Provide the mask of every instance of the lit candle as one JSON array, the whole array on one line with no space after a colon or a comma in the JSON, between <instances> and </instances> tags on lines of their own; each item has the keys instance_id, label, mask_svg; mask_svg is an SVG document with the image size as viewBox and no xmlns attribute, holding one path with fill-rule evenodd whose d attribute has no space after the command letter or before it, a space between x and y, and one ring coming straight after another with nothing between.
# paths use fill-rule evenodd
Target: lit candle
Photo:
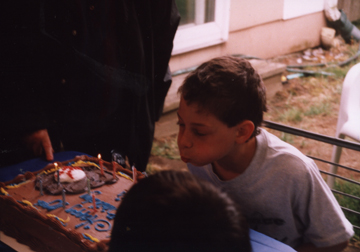
<instances>
[{"instance_id":1,"label":"lit candle","mask_svg":"<svg viewBox=\"0 0 360 252\"><path fill-rule=\"evenodd\" d=\"M62 192L63 208L65 208L66 204L65 195L65 189L63 189Z\"/></svg>"},{"instance_id":2,"label":"lit candle","mask_svg":"<svg viewBox=\"0 0 360 252\"><path fill-rule=\"evenodd\" d=\"M101 156L102 155L98 154L99 165L101 170L101 175L104 175L103 164L103 160L102 162Z\"/></svg>"},{"instance_id":3,"label":"lit candle","mask_svg":"<svg viewBox=\"0 0 360 252\"><path fill-rule=\"evenodd\" d=\"M94 212L96 212L96 202L95 195L96 194L92 193L92 198L93 204Z\"/></svg>"},{"instance_id":4,"label":"lit candle","mask_svg":"<svg viewBox=\"0 0 360 252\"><path fill-rule=\"evenodd\" d=\"M57 180L59 186L60 184L60 172L58 168L58 164L56 163L54 163L54 165L57 175Z\"/></svg>"},{"instance_id":5,"label":"lit candle","mask_svg":"<svg viewBox=\"0 0 360 252\"><path fill-rule=\"evenodd\" d=\"M136 175L136 170L135 165L132 166L133 178L133 182L136 183L137 182Z\"/></svg>"},{"instance_id":6,"label":"lit candle","mask_svg":"<svg viewBox=\"0 0 360 252\"><path fill-rule=\"evenodd\" d=\"M87 185L88 193L90 196L91 191L90 180L91 179L87 178Z\"/></svg>"},{"instance_id":7,"label":"lit candle","mask_svg":"<svg viewBox=\"0 0 360 252\"><path fill-rule=\"evenodd\" d=\"M116 179L116 162L114 161L112 161L113 171L113 179Z\"/></svg>"}]
</instances>

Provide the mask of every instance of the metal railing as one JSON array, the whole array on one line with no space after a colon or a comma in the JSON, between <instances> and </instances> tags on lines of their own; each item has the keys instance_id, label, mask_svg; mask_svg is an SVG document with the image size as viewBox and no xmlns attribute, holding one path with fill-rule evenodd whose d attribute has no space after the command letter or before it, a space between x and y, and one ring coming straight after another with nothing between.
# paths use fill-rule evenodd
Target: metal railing
<instances>
[{"instance_id":1,"label":"metal railing","mask_svg":"<svg viewBox=\"0 0 360 252\"><path fill-rule=\"evenodd\" d=\"M290 134L303 137L314 140L330 144L335 145L354 150L360 151L360 144L337 138L327 136L312 132L300 129L269 121L265 120L262 125L271 129ZM337 166L344 169L351 170L349 171L360 173L360 170L359 170L342 165L336 164L329 161L325 160L315 157L307 155L310 158L317 161ZM320 170L320 172L327 175L332 176L350 183L355 184L360 186L360 182L332 173L326 171ZM331 189L334 194L338 194L356 200L358 200L360 205L360 198L356 196L333 189ZM344 211L350 212L356 215L360 216L360 212L341 206ZM354 229L360 230L360 227L353 224Z\"/></svg>"}]
</instances>

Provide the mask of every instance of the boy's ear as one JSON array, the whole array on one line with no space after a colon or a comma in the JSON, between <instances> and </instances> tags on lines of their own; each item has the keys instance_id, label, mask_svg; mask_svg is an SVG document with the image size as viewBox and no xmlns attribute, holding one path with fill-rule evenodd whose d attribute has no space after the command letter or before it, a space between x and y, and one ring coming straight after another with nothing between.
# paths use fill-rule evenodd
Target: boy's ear
<instances>
[{"instance_id":1,"label":"boy's ear","mask_svg":"<svg viewBox=\"0 0 360 252\"><path fill-rule=\"evenodd\" d=\"M236 142L240 144L247 142L250 138L254 131L255 127L253 122L249 120L245 120L236 125L237 129L236 138Z\"/></svg>"}]
</instances>

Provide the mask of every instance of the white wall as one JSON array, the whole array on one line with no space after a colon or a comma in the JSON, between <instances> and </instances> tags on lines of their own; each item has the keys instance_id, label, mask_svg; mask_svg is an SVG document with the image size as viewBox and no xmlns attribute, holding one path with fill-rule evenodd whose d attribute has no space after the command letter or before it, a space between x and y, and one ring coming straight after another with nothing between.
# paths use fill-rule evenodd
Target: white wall
<instances>
[{"instance_id":1,"label":"white wall","mask_svg":"<svg viewBox=\"0 0 360 252\"><path fill-rule=\"evenodd\" d=\"M324 10L324 6L325 0L284 0L283 17L284 20L301 16L317 12Z\"/></svg>"}]
</instances>

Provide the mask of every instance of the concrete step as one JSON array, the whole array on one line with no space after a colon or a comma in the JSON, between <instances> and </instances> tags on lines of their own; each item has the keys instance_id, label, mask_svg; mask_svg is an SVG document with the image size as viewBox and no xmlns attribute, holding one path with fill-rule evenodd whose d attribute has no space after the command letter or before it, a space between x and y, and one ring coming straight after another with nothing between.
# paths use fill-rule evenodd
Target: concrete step
<instances>
[{"instance_id":1,"label":"concrete step","mask_svg":"<svg viewBox=\"0 0 360 252\"><path fill-rule=\"evenodd\" d=\"M179 105L180 96L176 93L179 87L188 73L185 69L184 71L179 71L173 75L173 82L170 88L167 96L165 100L164 111L162 116L155 126L155 138L159 138L169 136L177 133L179 127L176 125L177 119L176 111ZM266 87L267 91L267 97L269 98L273 97L276 93L282 89L281 77L286 68L286 64L276 63L264 60L249 60L253 66L258 72L262 78Z\"/></svg>"},{"instance_id":2,"label":"concrete step","mask_svg":"<svg viewBox=\"0 0 360 252\"><path fill-rule=\"evenodd\" d=\"M156 122L155 127L155 132L154 136L156 139L160 139L164 137L170 136L178 133L177 116L176 110L172 110L163 114L158 122Z\"/></svg>"}]
</instances>

